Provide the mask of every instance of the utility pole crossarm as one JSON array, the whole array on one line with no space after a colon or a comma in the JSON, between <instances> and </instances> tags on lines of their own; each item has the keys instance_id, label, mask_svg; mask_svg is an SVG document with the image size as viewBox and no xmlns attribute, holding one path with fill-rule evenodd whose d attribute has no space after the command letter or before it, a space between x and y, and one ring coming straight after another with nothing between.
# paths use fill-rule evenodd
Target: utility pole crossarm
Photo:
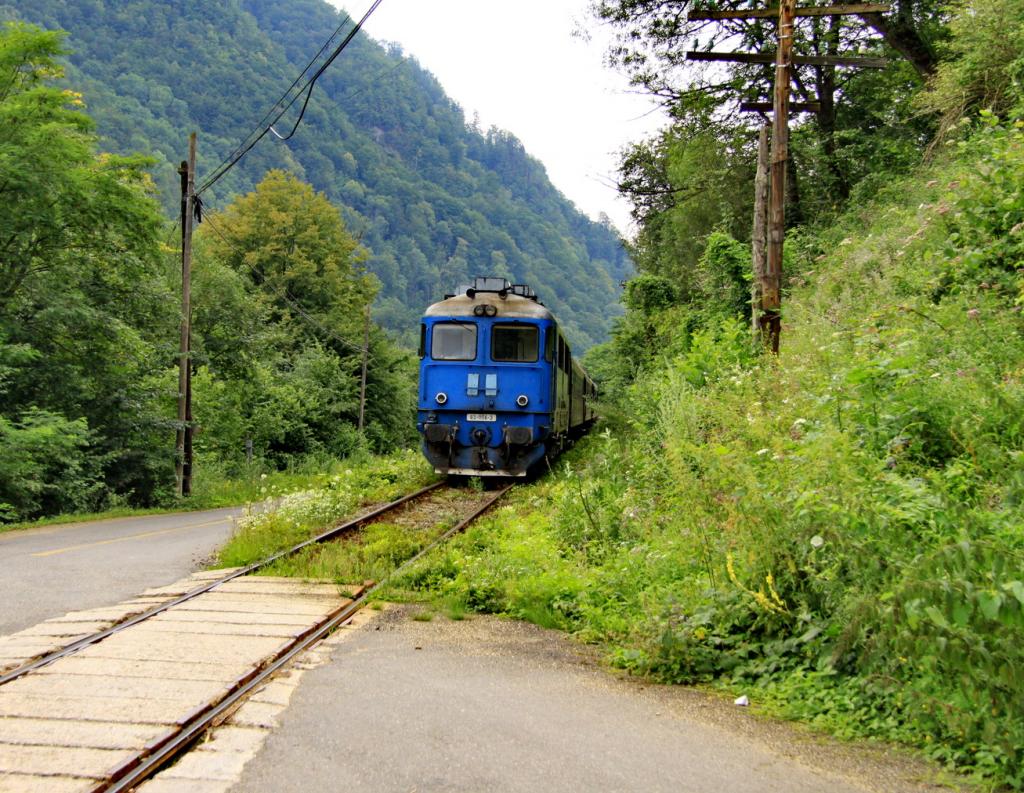
<instances>
[{"instance_id":1,"label":"utility pole crossarm","mask_svg":"<svg viewBox=\"0 0 1024 793\"><path fill-rule=\"evenodd\" d=\"M774 110L774 102L742 102L740 105L740 112L753 112L768 113ZM789 105L789 112L795 112L818 113L821 109L821 102L791 102Z\"/></svg>"},{"instance_id":2,"label":"utility pole crossarm","mask_svg":"<svg viewBox=\"0 0 1024 793\"><path fill-rule=\"evenodd\" d=\"M887 4L847 4L819 7L808 7L795 9L795 17L801 17L856 15L871 13L885 13L891 11L891 6ZM687 21L706 21L740 19L778 19L778 7L763 9L711 11L697 11L687 14Z\"/></svg>"},{"instance_id":3,"label":"utility pole crossarm","mask_svg":"<svg viewBox=\"0 0 1024 793\"><path fill-rule=\"evenodd\" d=\"M864 68L885 68L889 63L888 59L879 57L845 56L791 56L790 63L796 65L831 66L846 66ZM689 51L685 54L687 60L764 64L771 64L776 62L776 53L769 52L763 53L733 53Z\"/></svg>"}]
</instances>

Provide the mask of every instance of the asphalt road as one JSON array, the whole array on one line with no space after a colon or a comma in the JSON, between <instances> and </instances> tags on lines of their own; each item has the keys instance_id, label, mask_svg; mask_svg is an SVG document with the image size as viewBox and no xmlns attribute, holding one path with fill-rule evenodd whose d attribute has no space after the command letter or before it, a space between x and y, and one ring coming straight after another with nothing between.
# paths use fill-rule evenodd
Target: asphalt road
<instances>
[{"instance_id":1,"label":"asphalt road","mask_svg":"<svg viewBox=\"0 0 1024 793\"><path fill-rule=\"evenodd\" d=\"M798 793L935 790L922 781L923 769L898 757L872 756L866 748L825 741L784 724L760 719L749 709L682 687L652 686L614 677L558 634L521 623L482 617L455 623L438 616L430 622L411 621L409 606L386 613L356 630L335 648L329 663L308 671L260 753L245 766L231 793L281 793L317 790L393 793L433 791L565 791L670 791L674 793Z\"/></svg>"},{"instance_id":2,"label":"asphalt road","mask_svg":"<svg viewBox=\"0 0 1024 793\"><path fill-rule=\"evenodd\" d=\"M230 535L234 525L232 517L242 512L241 508L127 518L51 526L0 534L0 636L73 611L116 604L148 588L169 584L196 570Z\"/></svg>"}]
</instances>

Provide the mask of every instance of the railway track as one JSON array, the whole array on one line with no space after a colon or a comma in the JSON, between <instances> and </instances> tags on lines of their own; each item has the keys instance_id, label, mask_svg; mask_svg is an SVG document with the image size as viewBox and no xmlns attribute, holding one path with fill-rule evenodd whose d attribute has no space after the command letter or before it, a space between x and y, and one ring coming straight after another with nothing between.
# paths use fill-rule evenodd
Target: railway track
<instances>
[{"instance_id":1,"label":"railway track","mask_svg":"<svg viewBox=\"0 0 1024 793\"><path fill-rule=\"evenodd\" d=\"M440 483L421 489L251 565L215 577L191 582L187 591L155 590L150 597L164 597L159 603L27 661L0 676L0 734L9 725L29 734L50 724L82 733L96 733L96 724L111 724L115 734L124 736L127 723L136 728L130 738L103 738L116 748L93 748L92 760L108 763L102 773L93 773L74 790L121 791L133 789L184 752L284 667L350 620L387 581L487 512L512 486L483 495L457 522L377 581L358 586L349 598L339 598L335 585L313 585L253 575L279 561L313 546L352 536L367 525L426 503L446 486ZM178 689L194 690L204 700L187 714L130 714L134 703L144 703L148 687L162 706L161 695L173 699ZM92 691L71 697L66 708L60 708L60 684L69 678L65 666L80 676L83 670L114 687L113 695ZM153 674L175 663L210 664L221 676L207 674L203 686L183 680L176 688ZM121 645L155 647L169 648L162 656L158 649L146 650L127 680L101 676L103 663L128 663L132 652ZM231 647L208 643L216 638L202 633L204 613L208 619L233 622ZM0 746L0 792L20 789L4 783L4 747ZM77 715L75 703L90 705L93 697L103 705L97 710ZM46 704L46 692L54 690L52 708L39 710L32 703ZM168 644L180 637L195 648L194 652ZM238 671L247 641L251 648L244 670ZM20 746L44 750L31 735ZM14 772L31 776L18 766L17 752L12 750ZM22 750L22 754L31 770L32 751ZM242 597L257 597L255 603L242 603ZM202 657L203 647L210 647L211 658Z\"/></svg>"}]
</instances>

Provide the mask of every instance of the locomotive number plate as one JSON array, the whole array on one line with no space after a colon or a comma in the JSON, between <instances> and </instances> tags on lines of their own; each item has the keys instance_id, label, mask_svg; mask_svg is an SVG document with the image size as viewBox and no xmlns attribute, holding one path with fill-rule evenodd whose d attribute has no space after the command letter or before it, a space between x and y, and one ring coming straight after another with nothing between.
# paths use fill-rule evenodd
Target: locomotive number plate
<instances>
[{"instance_id":1,"label":"locomotive number plate","mask_svg":"<svg viewBox=\"0 0 1024 793\"><path fill-rule=\"evenodd\" d=\"M495 422L497 418L496 414L484 413L469 413L467 416L467 421L474 422Z\"/></svg>"}]
</instances>

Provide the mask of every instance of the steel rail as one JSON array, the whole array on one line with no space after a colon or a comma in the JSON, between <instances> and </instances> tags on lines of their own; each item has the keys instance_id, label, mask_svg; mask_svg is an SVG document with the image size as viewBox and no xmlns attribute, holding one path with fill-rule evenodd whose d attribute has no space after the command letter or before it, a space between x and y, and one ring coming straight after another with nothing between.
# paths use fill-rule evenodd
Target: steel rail
<instances>
[{"instance_id":1,"label":"steel rail","mask_svg":"<svg viewBox=\"0 0 1024 793\"><path fill-rule=\"evenodd\" d=\"M47 666L60 659L74 654L113 635L215 589L225 583L257 571L282 558L292 555L309 546L329 541L359 528L372 520L445 485L442 481L427 486L358 517L338 525L314 537L220 578L204 584L173 599L116 623L108 628L89 635L28 662L0 676L0 686L17 679L31 672Z\"/></svg>"},{"instance_id":2,"label":"steel rail","mask_svg":"<svg viewBox=\"0 0 1024 793\"><path fill-rule=\"evenodd\" d=\"M297 656L349 621L368 601L369 597L395 576L418 561L431 551L467 527L485 513L515 485L510 484L498 491L470 515L440 535L411 557L309 630L284 645L264 664L240 677L220 698L201 707L184 719L166 735L157 739L144 749L144 753L128 760L110 771L108 777L92 789L91 793L117 793L130 790L141 783L192 745L236 705Z\"/></svg>"}]
</instances>

